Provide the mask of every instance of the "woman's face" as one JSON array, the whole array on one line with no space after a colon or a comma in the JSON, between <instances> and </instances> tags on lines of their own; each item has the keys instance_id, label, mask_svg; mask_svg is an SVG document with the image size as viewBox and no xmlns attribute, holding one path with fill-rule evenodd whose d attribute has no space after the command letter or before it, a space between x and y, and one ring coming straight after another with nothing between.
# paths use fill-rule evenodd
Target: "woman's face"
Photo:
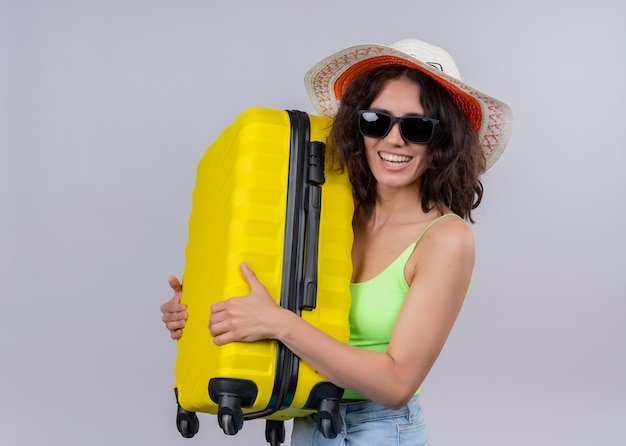
<instances>
[{"instance_id":1,"label":"woman's face","mask_svg":"<svg viewBox=\"0 0 626 446\"><path fill-rule=\"evenodd\" d=\"M371 170L377 181L378 188L411 188L419 188L418 180L427 168L425 159L427 146L422 144L407 143L401 136L398 123L394 123L388 134L382 139L364 137L367 159ZM424 110L420 100L421 86L403 76L402 78L389 80L368 108L378 111L383 111L397 117L402 117L408 115L419 115L424 116Z\"/></svg>"}]
</instances>

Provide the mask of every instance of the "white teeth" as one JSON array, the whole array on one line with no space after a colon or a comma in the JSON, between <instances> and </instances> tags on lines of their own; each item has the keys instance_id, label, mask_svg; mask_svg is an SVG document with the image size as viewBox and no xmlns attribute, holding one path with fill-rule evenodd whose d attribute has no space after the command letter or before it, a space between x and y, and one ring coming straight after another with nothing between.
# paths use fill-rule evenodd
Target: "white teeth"
<instances>
[{"instance_id":1,"label":"white teeth","mask_svg":"<svg viewBox=\"0 0 626 446\"><path fill-rule=\"evenodd\" d=\"M394 163L405 163L409 162L412 158L413 157L384 153L379 153L379 155L384 161Z\"/></svg>"}]
</instances>

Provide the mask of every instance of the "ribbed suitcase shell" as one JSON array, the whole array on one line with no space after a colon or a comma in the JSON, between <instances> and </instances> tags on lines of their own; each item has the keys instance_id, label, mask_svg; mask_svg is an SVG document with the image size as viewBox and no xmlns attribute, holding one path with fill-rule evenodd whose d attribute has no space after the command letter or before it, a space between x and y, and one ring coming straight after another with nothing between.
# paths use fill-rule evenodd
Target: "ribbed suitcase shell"
<instances>
[{"instance_id":1,"label":"ribbed suitcase shell","mask_svg":"<svg viewBox=\"0 0 626 446\"><path fill-rule=\"evenodd\" d=\"M240 263L245 260L279 304L285 279L283 274L285 259L285 237L290 231L288 209L288 181L290 173L290 154L293 146L290 115L285 111L254 107L242 113L207 150L198 166L196 184L193 194L183 284L183 301L186 305L189 317L182 337L178 342L178 354L175 366L177 396L180 407L187 411L217 414L218 406L208 393L209 380L216 378L229 378L253 381L259 391L251 406L241 408L248 418L254 418L276 403L275 384L286 378L276 375L278 343L274 340L249 343L233 343L219 347L214 344L208 330L208 322L211 304L230 297L246 295L250 289L240 274ZM350 297L353 198L347 174L340 174L332 170L327 161L321 199L321 212L318 246L319 257L316 309L301 311L301 317L338 340L347 342L349 336L348 317ZM280 420L309 415L315 409L305 408L312 389L326 379L301 360L297 368L297 384L290 397L289 405L262 418ZM331 120L310 115L310 140L326 142Z\"/></svg>"}]
</instances>

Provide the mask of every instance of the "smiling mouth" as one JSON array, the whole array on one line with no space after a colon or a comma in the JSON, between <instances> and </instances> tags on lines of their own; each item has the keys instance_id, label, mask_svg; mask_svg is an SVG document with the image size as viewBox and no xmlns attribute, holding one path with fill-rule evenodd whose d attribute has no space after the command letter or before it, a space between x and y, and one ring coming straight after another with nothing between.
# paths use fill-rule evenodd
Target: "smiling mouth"
<instances>
[{"instance_id":1,"label":"smiling mouth","mask_svg":"<svg viewBox=\"0 0 626 446\"><path fill-rule=\"evenodd\" d=\"M384 161L387 163L399 165L409 163L412 159L412 157L408 156L398 155L386 153L379 152L379 157Z\"/></svg>"}]
</instances>

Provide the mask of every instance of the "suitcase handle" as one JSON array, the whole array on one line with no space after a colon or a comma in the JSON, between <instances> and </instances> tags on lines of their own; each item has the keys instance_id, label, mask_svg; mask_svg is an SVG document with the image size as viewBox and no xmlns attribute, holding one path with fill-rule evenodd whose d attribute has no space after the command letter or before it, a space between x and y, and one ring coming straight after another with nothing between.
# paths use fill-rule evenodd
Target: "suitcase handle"
<instances>
[{"instance_id":1,"label":"suitcase handle","mask_svg":"<svg viewBox=\"0 0 626 446\"><path fill-rule=\"evenodd\" d=\"M318 273L317 275L318 259L318 241L320 226L321 187L312 185L309 189L309 194L307 216L307 239L304 284L304 292L301 310L313 310L316 306Z\"/></svg>"},{"instance_id":2,"label":"suitcase handle","mask_svg":"<svg viewBox=\"0 0 626 446\"><path fill-rule=\"evenodd\" d=\"M317 185L322 185L325 181L324 169L325 163L325 144L318 141L312 141L309 145L309 149L307 158L307 162L308 184Z\"/></svg>"},{"instance_id":3,"label":"suitcase handle","mask_svg":"<svg viewBox=\"0 0 626 446\"><path fill-rule=\"evenodd\" d=\"M308 163L307 208L306 212L307 216L307 221L305 265L304 288L303 298L300 309L309 311L316 308L318 273L318 252L321 212L321 202L322 188L319 186L325 182L324 171L324 153L325 145L316 141L309 144Z\"/></svg>"}]
</instances>

